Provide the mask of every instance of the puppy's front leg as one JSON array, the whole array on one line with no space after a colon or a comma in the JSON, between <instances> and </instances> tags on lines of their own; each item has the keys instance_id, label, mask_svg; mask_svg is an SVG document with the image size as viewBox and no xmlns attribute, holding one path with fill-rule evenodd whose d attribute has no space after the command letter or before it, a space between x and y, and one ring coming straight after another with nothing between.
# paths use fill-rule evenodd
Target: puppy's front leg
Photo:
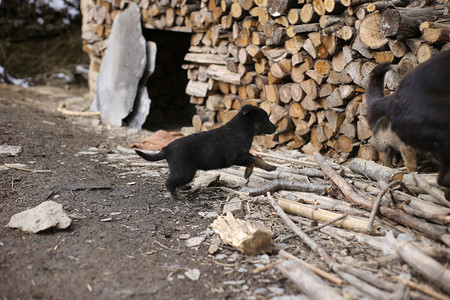
<instances>
[{"instance_id":1,"label":"puppy's front leg","mask_svg":"<svg viewBox=\"0 0 450 300\"><path fill-rule=\"evenodd\" d=\"M255 164L255 166L264 170L268 171L272 171L276 170L276 167L265 162L262 158L255 156L253 156Z\"/></svg>"},{"instance_id":2,"label":"puppy's front leg","mask_svg":"<svg viewBox=\"0 0 450 300\"><path fill-rule=\"evenodd\" d=\"M253 172L253 170L255 166L259 168L263 169L267 171L272 171L276 170L276 167L269 164L265 162L262 158L255 156L251 155L253 159L253 163L247 167L245 171L245 175L244 175L246 179L250 179L249 178Z\"/></svg>"}]
</instances>

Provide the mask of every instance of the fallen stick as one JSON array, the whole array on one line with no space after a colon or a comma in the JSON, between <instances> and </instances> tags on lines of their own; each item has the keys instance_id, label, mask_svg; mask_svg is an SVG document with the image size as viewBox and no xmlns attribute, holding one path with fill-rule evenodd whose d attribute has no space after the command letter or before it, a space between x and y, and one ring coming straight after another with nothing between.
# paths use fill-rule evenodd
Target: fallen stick
<instances>
[{"instance_id":1,"label":"fallen stick","mask_svg":"<svg viewBox=\"0 0 450 300\"><path fill-rule=\"evenodd\" d=\"M340 216L335 219L329 221L322 224L308 229L303 232L307 233L312 232L318 230L319 230L325 227L333 224L339 221L348 217L348 215L346 214Z\"/></svg>"},{"instance_id":2,"label":"fallen stick","mask_svg":"<svg viewBox=\"0 0 450 300\"><path fill-rule=\"evenodd\" d=\"M334 221L334 225L340 227L348 229L359 232L365 232L367 227L367 221L357 218L352 217L348 217L343 220L335 220L339 217L343 217L340 214L321 209L311 205L305 204L300 203L289 200L278 198L276 203L286 212L287 212L309 218L317 221L326 222ZM381 230L380 226L378 228L378 234Z\"/></svg>"},{"instance_id":3,"label":"fallen stick","mask_svg":"<svg viewBox=\"0 0 450 300\"><path fill-rule=\"evenodd\" d=\"M395 248L397 253L401 258L405 262L437 286L447 293L450 293L450 271L447 267L442 265L438 262L421 251L416 247L412 244L407 242L397 241Z\"/></svg>"},{"instance_id":4,"label":"fallen stick","mask_svg":"<svg viewBox=\"0 0 450 300\"><path fill-rule=\"evenodd\" d=\"M434 214L450 215L450 208L442 206L442 205L434 203L430 201L427 201L417 197L414 197L398 190L395 190L393 193L396 203L403 202L407 203L412 208L429 213Z\"/></svg>"},{"instance_id":5,"label":"fallen stick","mask_svg":"<svg viewBox=\"0 0 450 300\"><path fill-rule=\"evenodd\" d=\"M396 279L413 288L423 293L431 296L439 300L450 300L450 297L447 296L436 291L430 286L429 285L416 283L409 280L401 277L397 277Z\"/></svg>"},{"instance_id":6,"label":"fallen stick","mask_svg":"<svg viewBox=\"0 0 450 300\"><path fill-rule=\"evenodd\" d=\"M342 270L339 270L339 266L338 269L338 273L346 282L350 283L361 291L371 296L376 299L391 299L392 294L381 290L367 283L355 276L351 274L347 273Z\"/></svg>"},{"instance_id":7,"label":"fallen stick","mask_svg":"<svg viewBox=\"0 0 450 300\"><path fill-rule=\"evenodd\" d=\"M325 300L334 299L338 300L343 298L337 293L319 277L315 274L309 269L301 263L295 260L287 260L278 265L277 268L289 279L303 292L311 299Z\"/></svg>"},{"instance_id":8,"label":"fallen stick","mask_svg":"<svg viewBox=\"0 0 450 300\"><path fill-rule=\"evenodd\" d=\"M344 282L342 279L321 269L316 267L297 257L283 250L280 250L279 254L285 258L295 260L301 263L305 266L309 268L311 270L316 274L325 279L333 283L338 285L342 285Z\"/></svg>"},{"instance_id":9,"label":"fallen stick","mask_svg":"<svg viewBox=\"0 0 450 300\"><path fill-rule=\"evenodd\" d=\"M272 193L279 190L290 190L308 192L316 193L321 194L327 191L331 186L327 185L314 184L306 182L301 182L293 180L273 180L264 185L250 189L248 194L251 196L256 196L264 194L268 192Z\"/></svg>"},{"instance_id":10,"label":"fallen stick","mask_svg":"<svg viewBox=\"0 0 450 300\"><path fill-rule=\"evenodd\" d=\"M395 181L391 182L386 186L386 187L381 190L377 197L376 201L375 201L372 209L371 212L367 226L367 231L370 233L374 233L373 222L374 224L375 217L379 209L381 202L382 199L387 192L391 189L399 185L400 185L407 189L407 188L404 183L398 180Z\"/></svg>"},{"instance_id":11,"label":"fallen stick","mask_svg":"<svg viewBox=\"0 0 450 300\"><path fill-rule=\"evenodd\" d=\"M444 242L445 244L450 245L450 235L446 233L446 228L424 222L417 218L400 211L383 206L380 209L380 213L384 216L406 226L410 227L428 235L435 240ZM353 189L342 177L337 174L319 153L315 152L313 155L324 173L336 184L346 197L352 204L358 205L369 211L373 208L373 204L360 196Z\"/></svg>"},{"instance_id":12,"label":"fallen stick","mask_svg":"<svg viewBox=\"0 0 450 300\"><path fill-rule=\"evenodd\" d=\"M413 177L414 181L416 182L418 186L426 190L430 195L436 199L443 205L447 207L450 207L450 201L446 200L444 191L442 191L438 188L433 186L430 184L418 174L414 174Z\"/></svg>"},{"instance_id":13,"label":"fallen stick","mask_svg":"<svg viewBox=\"0 0 450 300\"><path fill-rule=\"evenodd\" d=\"M391 292L396 292L394 291L398 290L399 286L388 281L383 280L374 276L370 273L366 271L361 270L345 265L340 264L337 268L358 278L380 289Z\"/></svg>"},{"instance_id":14,"label":"fallen stick","mask_svg":"<svg viewBox=\"0 0 450 300\"><path fill-rule=\"evenodd\" d=\"M315 252L323 259L330 269L333 269L333 265L335 264L335 260L321 247L312 239L301 230L286 214L281 207L277 204L275 200L270 193L267 193L267 197L269 202L278 214L282 219L294 232L296 234Z\"/></svg>"},{"instance_id":15,"label":"fallen stick","mask_svg":"<svg viewBox=\"0 0 450 300\"><path fill-rule=\"evenodd\" d=\"M328 196L319 195L311 193L297 192L289 192L285 191L280 193L281 196L286 198L291 195L296 197L297 201L296 202L315 205L320 208L322 208L333 211L338 211L349 215L364 216L369 216L369 213L365 210L360 209L355 207L352 207L349 202L344 201L335 199Z\"/></svg>"},{"instance_id":16,"label":"fallen stick","mask_svg":"<svg viewBox=\"0 0 450 300\"><path fill-rule=\"evenodd\" d=\"M86 111L88 112L81 112L77 111L69 110L65 108L67 104L63 102L60 102L58 106L57 111L61 113L66 115L77 116L83 116L85 117L96 116L100 115L100 112Z\"/></svg>"},{"instance_id":17,"label":"fallen stick","mask_svg":"<svg viewBox=\"0 0 450 300\"><path fill-rule=\"evenodd\" d=\"M411 215L429 220L429 221L443 225L449 225L450 223L450 215L435 214L419 210L412 208L406 204L404 203L398 203L397 206L406 212Z\"/></svg>"},{"instance_id":18,"label":"fallen stick","mask_svg":"<svg viewBox=\"0 0 450 300\"><path fill-rule=\"evenodd\" d=\"M286 260L284 259L279 259L271 263L269 263L263 266L256 268L252 271L252 274L258 274L271 268L275 266L276 266Z\"/></svg>"},{"instance_id":19,"label":"fallen stick","mask_svg":"<svg viewBox=\"0 0 450 300\"><path fill-rule=\"evenodd\" d=\"M39 170L31 169L15 165L16 164L4 164L4 166L8 168L13 169L29 172L34 173L55 173L55 171L49 170Z\"/></svg>"},{"instance_id":20,"label":"fallen stick","mask_svg":"<svg viewBox=\"0 0 450 300\"><path fill-rule=\"evenodd\" d=\"M402 180L404 173L399 171L395 169L380 165L373 161L370 161L359 158L355 158L350 162L349 167L353 172L366 176L371 179L377 182L381 180L389 183L389 182L397 180Z\"/></svg>"}]
</instances>

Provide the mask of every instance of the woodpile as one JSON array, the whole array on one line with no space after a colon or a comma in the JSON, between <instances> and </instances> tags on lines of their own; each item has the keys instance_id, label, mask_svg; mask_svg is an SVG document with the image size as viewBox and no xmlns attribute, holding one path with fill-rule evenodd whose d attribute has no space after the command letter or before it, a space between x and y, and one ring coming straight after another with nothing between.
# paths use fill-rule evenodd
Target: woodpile
<instances>
[{"instance_id":1,"label":"woodpile","mask_svg":"<svg viewBox=\"0 0 450 300\"><path fill-rule=\"evenodd\" d=\"M191 32L191 45L183 66L189 79L186 90L192 104L196 104L197 112L192 121L195 131L208 130L229 121L245 103L257 105L267 111L278 129L275 134L259 138L257 142L267 148L283 146L309 153L320 151L342 162L352 155L371 160L378 160L378 154L368 143L371 133L366 117L365 87L371 70L379 63L390 62L395 66L386 76L386 87L392 91L405 73L443 49L450 48L450 22L447 1L410 1L406 0L378 1L346 0L283 1L263 0L158 0L135 0L141 9L143 26L147 28ZM106 48L106 40L115 16L127 6L127 0L86 0L82 2L84 50L91 56L91 86L95 86L95 76Z\"/></svg>"}]
</instances>

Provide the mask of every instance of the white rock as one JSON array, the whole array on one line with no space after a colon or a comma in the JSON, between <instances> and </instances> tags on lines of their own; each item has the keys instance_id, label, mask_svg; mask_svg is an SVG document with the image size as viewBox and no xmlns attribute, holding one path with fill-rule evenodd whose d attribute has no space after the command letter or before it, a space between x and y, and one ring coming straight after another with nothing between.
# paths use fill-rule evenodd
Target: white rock
<instances>
[{"instance_id":1,"label":"white rock","mask_svg":"<svg viewBox=\"0 0 450 300\"><path fill-rule=\"evenodd\" d=\"M216 218L218 217L218 213L213 211L211 212L198 212L199 215L205 218Z\"/></svg>"},{"instance_id":2,"label":"white rock","mask_svg":"<svg viewBox=\"0 0 450 300\"><path fill-rule=\"evenodd\" d=\"M204 240L206 238L203 236L197 236L199 237L188 238L190 239L186 240L186 246L189 247L193 247L200 246Z\"/></svg>"},{"instance_id":3,"label":"white rock","mask_svg":"<svg viewBox=\"0 0 450 300\"><path fill-rule=\"evenodd\" d=\"M22 150L22 147L18 146L14 146L5 144L1 144L3 145L0 145L0 157L5 157L10 156L14 157L18 155Z\"/></svg>"},{"instance_id":4,"label":"white rock","mask_svg":"<svg viewBox=\"0 0 450 300\"><path fill-rule=\"evenodd\" d=\"M12 228L16 228L26 232L35 233L54 227L58 229L66 229L71 224L71 220L63 209L62 204L52 201L46 201L33 208L16 214L11 217L8 227Z\"/></svg>"},{"instance_id":5,"label":"white rock","mask_svg":"<svg viewBox=\"0 0 450 300\"><path fill-rule=\"evenodd\" d=\"M240 198L236 197L232 199L229 202L224 205L223 210L223 214L226 215L228 211L229 212L233 213L234 215L238 212L242 210L242 202L243 202Z\"/></svg>"},{"instance_id":6,"label":"white rock","mask_svg":"<svg viewBox=\"0 0 450 300\"><path fill-rule=\"evenodd\" d=\"M198 269L194 268L195 269L190 269L188 270L184 273L186 277L193 281L197 281L199 278L201 274L201 273Z\"/></svg>"}]
</instances>

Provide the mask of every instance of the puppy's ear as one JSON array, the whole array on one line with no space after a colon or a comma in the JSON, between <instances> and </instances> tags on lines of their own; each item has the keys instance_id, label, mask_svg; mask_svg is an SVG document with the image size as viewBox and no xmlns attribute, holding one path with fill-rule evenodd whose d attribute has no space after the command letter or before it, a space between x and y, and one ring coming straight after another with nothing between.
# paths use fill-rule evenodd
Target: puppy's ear
<instances>
[{"instance_id":1,"label":"puppy's ear","mask_svg":"<svg viewBox=\"0 0 450 300\"><path fill-rule=\"evenodd\" d=\"M252 105L246 105L242 107L241 110L241 111L244 116L248 114L252 111L253 107Z\"/></svg>"}]
</instances>

